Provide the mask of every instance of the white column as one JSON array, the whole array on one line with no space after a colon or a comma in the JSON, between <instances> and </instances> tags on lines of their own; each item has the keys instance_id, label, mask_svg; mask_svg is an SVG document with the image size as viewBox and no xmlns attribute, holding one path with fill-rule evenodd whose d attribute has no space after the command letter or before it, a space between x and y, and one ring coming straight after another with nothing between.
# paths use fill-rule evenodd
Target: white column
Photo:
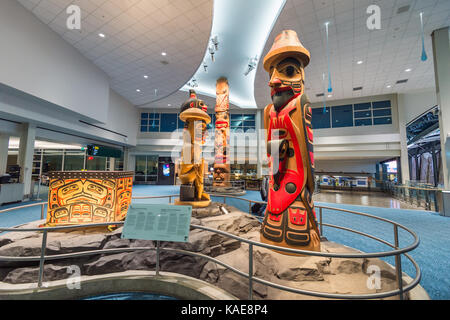
<instances>
[{"instance_id":1,"label":"white column","mask_svg":"<svg viewBox=\"0 0 450 320\"><path fill-rule=\"evenodd\" d=\"M111 157L109 159L109 171L114 171L115 169L115 158Z\"/></svg>"},{"instance_id":2,"label":"white column","mask_svg":"<svg viewBox=\"0 0 450 320\"><path fill-rule=\"evenodd\" d=\"M125 148L124 151L124 157L123 170L126 171L135 171L135 155L132 155L130 151L130 148Z\"/></svg>"},{"instance_id":3,"label":"white column","mask_svg":"<svg viewBox=\"0 0 450 320\"><path fill-rule=\"evenodd\" d=\"M406 123L406 110L407 106L405 104L404 94L397 94L398 123L400 138L400 142L401 154L400 159L402 180L401 183L406 185L406 181L410 180L409 170L408 151L407 146Z\"/></svg>"},{"instance_id":4,"label":"white column","mask_svg":"<svg viewBox=\"0 0 450 320\"><path fill-rule=\"evenodd\" d=\"M441 141L441 146L442 166L444 181L444 186L445 190L450 190L450 178L449 174L450 162L450 139L447 137L450 133L450 57L449 34L449 27L445 27L432 32L433 55L434 63L435 79L437 102L440 107L439 122Z\"/></svg>"},{"instance_id":5,"label":"white column","mask_svg":"<svg viewBox=\"0 0 450 320\"><path fill-rule=\"evenodd\" d=\"M18 160L18 164L21 168L20 177L20 182L24 184L24 197L31 197L31 187L32 175L33 159L35 139L36 130L36 126L32 124L28 123L22 124L20 140L19 149Z\"/></svg>"},{"instance_id":6,"label":"white column","mask_svg":"<svg viewBox=\"0 0 450 320\"><path fill-rule=\"evenodd\" d=\"M4 134L0 134L0 175L5 174L7 167L8 152L9 144L9 135Z\"/></svg>"},{"instance_id":7,"label":"white column","mask_svg":"<svg viewBox=\"0 0 450 320\"><path fill-rule=\"evenodd\" d=\"M263 121L261 115L263 110L259 109L256 111L255 120L255 128L257 135L257 178L261 178L262 176L262 155L264 154L263 149L265 148L264 139L264 134L262 130L260 129L264 129L263 124L262 126Z\"/></svg>"}]
</instances>

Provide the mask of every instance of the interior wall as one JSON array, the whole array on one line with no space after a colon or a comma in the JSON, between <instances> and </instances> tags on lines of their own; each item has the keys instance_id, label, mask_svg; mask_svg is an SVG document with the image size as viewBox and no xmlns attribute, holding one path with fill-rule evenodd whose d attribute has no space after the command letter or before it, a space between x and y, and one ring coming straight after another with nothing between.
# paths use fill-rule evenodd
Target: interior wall
<instances>
[{"instance_id":1,"label":"interior wall","mask_svg":"<svg viewBox=\"0 0 450 320\"><path fill-rule=\"evenodd\" d=\"M109 84L107 76L97 67L18 2L14 0L0 0L0 40L2 44L0 52L0 83L11 87L52 103L54 108L70 110L77 113L83 118L102 123L106 123L108 116Z\"/></svg>"},{"instance_id":2,"label":"interior wall","mask_svg":"<svg viewBox=\"0 0 450 320\"><path fill-rule=\"evenodd\" d=\"M14 122L20 123L29 122L37 125L36 137L41 139L59 142L79 142L84 139L90 139L100 142L104 142L116 145L129 146L135 146L138 129L139 113L135 107L112 90L109 91L108 102L108 108L109 110L105 124L97 124L94 126L80 122L78 117L69 111L55 110L47 102L16 91L2 91L0 87L0 118L10 120L15 122L7 121L0 119L0 131L13 136L20 136L20 126Z\"/></svg>"}]
</instances>

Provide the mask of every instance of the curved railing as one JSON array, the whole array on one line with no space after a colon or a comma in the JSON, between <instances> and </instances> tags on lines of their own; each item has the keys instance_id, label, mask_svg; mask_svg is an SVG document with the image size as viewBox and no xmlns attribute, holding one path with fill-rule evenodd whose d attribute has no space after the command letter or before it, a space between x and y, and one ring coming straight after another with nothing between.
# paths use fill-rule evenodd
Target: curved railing
<instances>
[{"instance_id":1,"label":"curved railing","mask_svg":"<svg viewBox=\"0 0 450 320\"><path fill-rule=\"evenodd\" d=\"M421 271L418 265L408 253L416 248L419 244L419 239L416 233L410 229L393 221L365 213L325 206L315 205L319 210L319 216L318 223L323 236L323 226L340 229L361 235L377 241L392 248L394 250L369 253L338 253L307 251L276 246L243 238L227 232L199 225L190 225L194 229L198 229L218 234L245 243L249 246L249 269L248 273L242 271L215 258L199 253L180 249L160 247L160 241L156 241L156 247L137 247L104 249L52 255L44 255L47 242L47 232L52 231L87 227L84 225L77 225L37 228L0 228L0 232L43 232L41 252L41 256L24 256L20 257L0 256L0 261L39 261L39 273L37 286L42 287L44 265L45 261L101 254L151 250L156 250L156 276L160 271L160 251L167 251L202 258L220 265L247 279L249 284L249 299L253 299L253 283L256 282L277 289L293 293L325 298L338 299L379 299L399 295L400 300L404 298L404 293L410 291L420 283ZM338 294L294 288L282 285L253 276L253 246L289 253L301 254L308 256L313 256L335 258L377 258L395 256L395 266L398 289L384 292L367 294ZM322 223L323 209L358 215L382 221L393 225L394 237L394 244L366 233L341 226ZM409 283L403 286L403 277L401 261L401 255L405 256L413 265L415 269L415 278ZM399 228L404 230L412 236L414 241L406 247L399 248ZM42 206L41 213L42 218L46 202L42 202L8 209L0 210L0 213L20 209L25 207ZM227 198L233 198L249 202L249 213L252 203L266 204L267 202L251 200L239 197L220 195L225 203ZM133 199L153 199L168 198L170 204L173 198L179 195L166 195L164 196L149 196L133 197ZM116 225L123 225L124 221L103 223L89 224L89 227Z\"/></svg>"}]
</instances>

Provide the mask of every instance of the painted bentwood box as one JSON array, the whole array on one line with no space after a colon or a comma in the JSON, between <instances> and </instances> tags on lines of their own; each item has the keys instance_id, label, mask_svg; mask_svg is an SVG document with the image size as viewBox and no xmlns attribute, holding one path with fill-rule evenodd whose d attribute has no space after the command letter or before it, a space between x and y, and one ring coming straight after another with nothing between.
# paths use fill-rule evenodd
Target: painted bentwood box
<instances>
[{"instance_id":1,"label":"painted bentwood box","mask_svg":"<svg viewBox=\"0 0 450 320\"><path fill-rule=\"evenodd\" d=\"M131 203L133 172L113 171L66 171L62 172L49 172L49 191L47 217L46 222L43 226L50 226L84 224L121 221L125 219L129 207Z\"/></svg>"},{"instance_id":2,"label":"painted bentwood box","mask_svg":"<svg viewBox=\"0 0 450 320\"><path fill-rule=\"evenodd\" d=\"M289 30L283 30L275 39L272 47L265 57L263 64L264 68L270 75L269 85L271 90L272 103L264 109L264 125L267 133L266 138L270 172L268 203L261 231L261 241L273 245L311 251L320 251L320 237L312 197L314 190L314 174L313 135L311 123L311 108L304 91L305 74L304 69L310 61L310 53L300 42L295 31Z\"/></svg>"}]
</instances>

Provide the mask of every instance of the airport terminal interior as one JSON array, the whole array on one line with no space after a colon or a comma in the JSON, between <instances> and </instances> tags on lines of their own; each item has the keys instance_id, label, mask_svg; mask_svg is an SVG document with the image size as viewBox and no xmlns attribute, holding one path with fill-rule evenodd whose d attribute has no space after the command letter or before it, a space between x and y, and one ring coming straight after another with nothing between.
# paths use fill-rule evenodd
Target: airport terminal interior
<instances>
[{"instance_id":1,"label":"airport terminal interior","mask_svg":"<svg viewBox=\"0 0 450 320\"><path fill-rule=\"evenodd\" d=\"M1 0L0 11L0 299L176 300L231 299L249 300L366 299L450 300L450 119L450 51L449 44L450 0Z\"/></svg>"}]
</instances>

